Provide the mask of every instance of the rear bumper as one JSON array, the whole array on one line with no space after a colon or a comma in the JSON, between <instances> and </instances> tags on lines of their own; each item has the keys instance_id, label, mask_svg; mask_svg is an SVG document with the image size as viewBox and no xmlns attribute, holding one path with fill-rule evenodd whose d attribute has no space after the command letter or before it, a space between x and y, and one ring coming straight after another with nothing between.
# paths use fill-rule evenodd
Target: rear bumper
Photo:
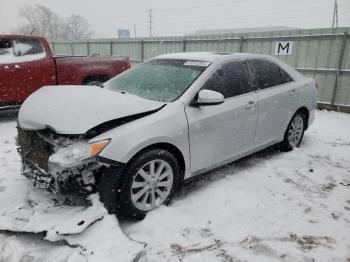
<instances>
[{"instance_id":1,"label":"rear bumper","mask_svg":"<svg viewBox=\"0 0 350 262\"><path fill-rule=\"evenodd\" d=\"M309 128L312 123L313 123L315 119L315 115L316 109L312 109L309 113L308 123L307 128Z\"/></svg>"}]
</instances>

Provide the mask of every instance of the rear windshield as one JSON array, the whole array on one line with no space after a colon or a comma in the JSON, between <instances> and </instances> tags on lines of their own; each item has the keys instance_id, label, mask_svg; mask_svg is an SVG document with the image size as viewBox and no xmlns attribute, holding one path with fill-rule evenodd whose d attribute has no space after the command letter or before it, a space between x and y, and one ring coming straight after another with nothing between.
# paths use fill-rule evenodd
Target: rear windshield
<instances>
[{"instance_id":1,"label":"rear windshield","mask_svg":"<svg viewBox=\"0 0 350 262\"><path fill-rule=\"evenodd\" d=\"M176 59L155 59L132 68L117 76L104 84L105 88L115 91L121 92L125 92L148 99L166 102L172 102L182 95L207 67L210 63L202 61L191 61Z\"/></svg>"}]
</instances>

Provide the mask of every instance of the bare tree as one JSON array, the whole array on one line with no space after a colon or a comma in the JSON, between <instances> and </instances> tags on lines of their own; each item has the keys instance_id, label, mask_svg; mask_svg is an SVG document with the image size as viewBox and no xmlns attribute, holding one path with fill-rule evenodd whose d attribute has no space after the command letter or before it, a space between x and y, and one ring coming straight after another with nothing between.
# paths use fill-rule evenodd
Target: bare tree
<instances>
[{"instance_id":1,"label":"bare tree","mask_svg":"<svg viewBox=\"0 0 350 262\"><path fill-rule=\"evenodd\" d=\"M93 33L91 29L91 27L86 20L86 19L81 16L77 15L71 15L66 21L66 28L68 29L68 33L67 37L71 40L85 39L90 38Z\"/></svg>"},{"instance_id":2,"label":"bare tree","mask_svg":"<svg viewBox=\"0 0 350 262\"><path fill-rule=\"evenodd\" d=\"M86 19L78 15L72 15L66 19L61 18L58 14L54 13L51 9L41 5L36 5L35 7L29 6L25 6L19 9L19 13L22 18L26 21L15 30L15 33L26 34L34 33L34 34L43 36L51 41L56 40L73 40L91 37L93 33L90 26L86 20Z\"/></svg>"}]
</instances>

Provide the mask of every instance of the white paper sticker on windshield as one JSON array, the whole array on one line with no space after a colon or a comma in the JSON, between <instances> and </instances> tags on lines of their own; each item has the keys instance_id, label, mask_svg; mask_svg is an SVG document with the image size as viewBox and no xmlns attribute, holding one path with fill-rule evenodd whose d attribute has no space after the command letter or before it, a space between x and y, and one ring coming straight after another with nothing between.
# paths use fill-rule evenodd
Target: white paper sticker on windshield
<instances>
[{"instance_id":1,"label":"white paper sticker on windshield","mask_svg":"<svg viewBox=\"0 0 350 262\"><path fill-rule=\"evenodd\" d=\"M210 65L210 62L202 61L188 61L183 64L186 66L199 66L206 67Z\"/></svg>"}]
</instances>

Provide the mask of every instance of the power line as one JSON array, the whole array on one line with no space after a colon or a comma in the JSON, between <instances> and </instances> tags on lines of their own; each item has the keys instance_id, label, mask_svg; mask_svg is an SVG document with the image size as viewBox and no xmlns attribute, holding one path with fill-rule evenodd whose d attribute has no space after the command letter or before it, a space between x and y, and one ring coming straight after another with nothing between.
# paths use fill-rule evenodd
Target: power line
<instances>
[{"instance_id":1,"label":"power line","mask_svg":"<svg viewBox=\"0 0 350 262\"><path fill-rule=\"evenodd\" d=\"M321 24L319 23L324 23L326 25L329 20L330 19L321 19L323 20L318 20L311 23L307 23L307 24L306 28L310 28L315 27L315 26ZM181 31L156 31L157 34L182 34L189 33L189 31L183 30ZM207 29L210 30L214 30L218 28L213 28L211 29ZM297 19L296 17L295 19Z\"/></svg>"},{"instance_id":2,"label":"power line","mask_svg":"<svg viewBox=\"0 0 350 262\"><path fill-rule=\"evenodd\" d=\"M305 16L304 14L295 16L284 16L283 18L279 17L273 18L269 18L269 22L272 21L281 21L281 22L285 21L298 19L302 18L307 20L308 19L314 19L315 16L323 17L325 16L329 16L329 13L319 13L317 14L312 14ZM214 22L206 23L199 23L195 25L197 26L204 26L221 25L225 23L234 23L238 21L241 22L253 21L258 20L254 17L248 16L246 16L246 18L247 19L235 18L222 22L212 23ZM193 25L193 23L188 23L186 24L175 24L173 25L183 26L187 27L185 26ZM162 25L169 25L166 23L162 23ZM210 21L203 20L203 22L208 22Z\"/></svg>"},{"instance_id":3,"label":"power line","mask_svg":"<svg viewBox=\"0 0 350 262\"><path fill-rule=\"evenodd\" d=\"M313 7L300 9L288 10L284 10L276 12L269 12L252 14L243 16L225 17L211 19L189 20L184 20L177 22L168 22L160 14L172 11L177 11L220 6L236 3L247 1L248 0L238 0L236 1L228 1L215 4L206 4L194 6L178 8L154 9L149 9L147 15L149 20L146 26L148 33L150 37L154 34L154 28L157 28L159 26L155 26L154 19L154 12L155 10L160 17L156 20L165 20L164 22L159 23L160 26L165 25L174 25L180 27L193 25L195 22L197 27L204 26L211 26L220 25L221 27L225 24L234 23L238 21L243 22L250 22L253 18L255 22L256 21L260 21L266 19L270 21L287 21L293 19L298 19L302 18L307 19L310 17L318 16L329 15L329 13L325 14L321 13L319 14L315 14L315 10L320 10L325 8L329 8L333 5L318 5ZM142 16L138 15L142 13L145 14L145 11L141 12L131 13L130 14L117 17L113 18L114 21L123 20L137 15L141 21ZM334 8L334 16L333 20L334 25L338 25L338 3L336 3L336 8ZM283 17L278 17L271 19L271 15L275 15L275 14L279 15L286 14L288 15ZM297 16L287 16L290 14L295 14L297 12L300 14ZM349 3L345 3L341 6L348 6ZM106 19L98 19L101 20L113 20L108 18ZM134 23L130 24L130 28L134 27L133 26ZM310 24L306 22L306 26ZM314 12L310 12L311 9ZM339 10L342 12L345 10Z\"/></svg>"},{"instance_id":4,"label":"power line","mask_svg":"<svg viewBox=\"0 0 350 262\"><path fill-rule=\"evenodd\" d=\"M230 1L218 3L214 4L202 5L188 7L178 8L172 8L156 9L153 10L157 11L165 11L163 12L173 11L186 10L195 9L204 8L213 7L225 5L236 3L248 1L249 0L238 0L234 1Z\"/></svg>"},{"instance_id":5,"label":"power line","mask_svg":"<svg viewBox=\"0 0 350 262\"><path fill-rule=\"evenodd\" d=\"M219 18L211 19L190 20L188 20L184 22L177 22L163 23L161 24L174 25L179 25L183 24L187 25L190 23L204 22L215 21L227 21L228 19L231 20L229 21L236 20L243 18L248 18L255 19L258 17L262 17L262 20L267 15L276 14L276 12L268 12L264 13L260 13L247 15L241 16L235 16L234 18L230 17ZM284 11L278 12L278 14L293 14L296 12L312 10L314 11L316 9L321 7L319 6L317 7L307 8ZM327 9L328 11L330 6L333 6L331 5L327 5ZM320 8L322 8L326 7L326 6L324 6ZM310 16L308 13L306 14ZM310 15L313 16L314 14Z\"/></svg>"},{"instance_id":6,"label":"power line","mask_svg":"<svg viewBox=\"0 0 350 262\"><path fill-rule=\"evenodd\" d=\"M114 17L98 19L100 21L119 20L123 20L135 16L140 17L140 14L145 14L145 11L138 11L140 12L136 12ZM293 13L298 11L302 11L313 10L321 8L325 8L329 9L330 6L333 6L333 3L332 5L328 5L320 6L320 5L313 7L309 8L297 9L285 11L280 11L278 12L279 14L284 13ZM184 23L190 22L213 21L224 20L228 18L218 18L220 19L215 19L195 20L188 20ZM273 11L275 12L270 12L260 13L262 12L250 14L249 16L262 16L271 14L275 14L277 12ZM192 9L198 8L198 5L197 7L181 8L176 9L176 8L170 10ZM166 10L168 9L152 9L152 11L159 11ZM235 18L243 18L248 16L235 16ZM180 24L178 23L166 23L169 24ZM233 3L233 1L230 1L225 3ZM220 6L219 2L218 4L215 4L215 6ZM345 6L349 4L347 4L342 4L342 6Z\"/></svg>"},{"instance_id":7,"label":"power line","mask_svg":"<svg viewBox=\"0 0 350 262\"><path fill-rule=\"evenodd\" d=\"M234 23L238 21L241 22L243 17L246 22L248 17L248 21L253 19L256 20L264 19L268 14L276 14L276 12L269 12L267 13L260 13L256 15L236 16L232 18L231 17L227 18L210 19L200 20L195 20L183 22L176 23L162 22L161 25L166 25L185 26L189 26L193 25L193 22L205 22L196 25L199 26L206 26L221 25L221 27L223 23ZM303 18L307 19L310 17L329 15L329 12L325 13L314 14L314 11L311 15L309 10L315 11L316 8L320 9L320 6L316 6L318 7L314 7L299 9L291 10L278 12L278 14L293 14L298 11L304 13L297 16L291 16L277 17L273 19L269 17L268 21L281 21L281 22L290 20ZM256 18L260 16L266 16L261 18ZM196 7L188 7L192 9ZM326 7L326 5L321 7L322 8ZM213 23L209 21L215 21ZM175 10L174 8L170 10ZM327 5L328 7L331 5ZM223 21L225 22L218 22Z\"/></svg>"},{"instance_id":8,"label":"power line","mask_svg":"<svg viewBox=\"0 0 350 262\"><path fill-rule=\"evenodd\" d=\"M238 0L234 1L230 1L221 3L204 5L193 6L189 7L179 8L167 8L161 9L163 8L157 9L148 9L148 11L149 13L149 10L156 11L165 11L163 12L171 11L186 10L202 8L212 7L225 5L235 3L249 1L247 0ZM129 18L133 16L137 16L140 14L144 14L144 11L138 11L140 12L135 12L111 18L107 18L99 19L100 20L117 20L125 18Z\"/></svg>"}]
</instances>

